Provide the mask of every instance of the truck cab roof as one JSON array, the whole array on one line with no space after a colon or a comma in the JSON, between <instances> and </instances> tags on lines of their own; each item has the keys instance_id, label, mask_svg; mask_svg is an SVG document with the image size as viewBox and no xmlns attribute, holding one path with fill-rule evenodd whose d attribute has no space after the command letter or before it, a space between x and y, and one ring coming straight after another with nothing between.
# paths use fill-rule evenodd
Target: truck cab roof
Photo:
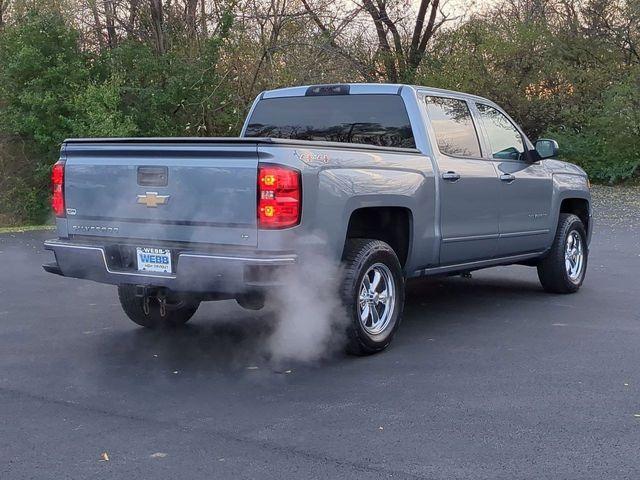
<instances>
[{"instance_id":1,"label":"truck cab roof","mask_svg":"<svg viewBox=\"0 0 640 480\"><path fill-rule=\"evenodd\" d=\"M282 88L264 91L258 99L264 99L303 96L307 95L314 89L319 88L327 90L336 87L343 87L343 93L324 93L324 95L347 94L400 94L403 89L411 89L417 93L421 93L437 95L443 95L455 97L462 97L493 105L492 101L483 97L468 93L438 88L433 87L403 84L377 83L342 83L338 84L311 85ZM316 93L315 95L322 95L323 93Z\"/></svg>"}]
</instances>

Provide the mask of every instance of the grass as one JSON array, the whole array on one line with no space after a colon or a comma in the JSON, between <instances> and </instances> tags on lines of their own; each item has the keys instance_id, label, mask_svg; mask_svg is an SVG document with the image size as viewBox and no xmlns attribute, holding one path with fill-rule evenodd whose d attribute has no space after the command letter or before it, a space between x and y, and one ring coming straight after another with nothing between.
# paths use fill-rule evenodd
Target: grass
<instances>
[{"instance_id":1,"label":"grass","mask_svg":"<svg viewBox=\"0 0 640 480\"><path fill-rule=\"evenodd\" d=\"M20 226L4 227L0 227L0 234L7 233L21 233L29 231L46 230L51 230L55 229L55 225L32 225L28 226Z\"/></svg>"}]
</instances>

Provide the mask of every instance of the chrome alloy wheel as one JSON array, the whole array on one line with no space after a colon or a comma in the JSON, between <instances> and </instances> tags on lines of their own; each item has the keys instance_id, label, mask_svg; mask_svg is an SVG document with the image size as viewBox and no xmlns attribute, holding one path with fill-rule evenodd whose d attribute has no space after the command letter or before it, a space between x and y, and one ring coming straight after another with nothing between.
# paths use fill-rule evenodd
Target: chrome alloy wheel
<instances>
[{"instance_id":1,"label":"chrome alloy wheel","mask_svg":"<svg viewBox=\"0 0 640 480\"><path fill-rule=\"evenodd\" d=\"M374 263L367 271L363 277L359 288L358 311L360 321L365 331L370 335L377 335L383 332L387 327L393 317L395 309L396 286L394 278L389 268L385 265L381 263Z\"/></svg>"},{"instance_id":2,"label":"chrome alloy wheel","mask_svg":"<svg viewBox=\"0 0 640 480\"><path fill-rule=\"evenodd\" d=\"M567 274L570 280L575 283L579 281L584 267L584 246L580 235L577 231L573 230L568 235L565 246L565 265Z\"/></svg>"}]
</instances>

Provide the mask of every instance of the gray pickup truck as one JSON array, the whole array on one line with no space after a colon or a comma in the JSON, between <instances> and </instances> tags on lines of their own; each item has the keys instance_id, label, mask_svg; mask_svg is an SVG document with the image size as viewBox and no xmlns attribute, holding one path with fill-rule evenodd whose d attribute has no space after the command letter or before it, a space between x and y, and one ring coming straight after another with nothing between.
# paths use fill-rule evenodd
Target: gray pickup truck
<instances>
[{"instance_id":1,"label":"gray pickup truck","mask_svg":"<svg viewBox=\"0 0 640 480\"><path fill-rule=\"evenodd\" d=\"M56 218L58 238L44 243L55 255L55 262L43 266L47 272L116 285L124 312L135 322L147 328L183 324L191 318L202 300L236 299L245 308L260 308L267 294L282 286L284 271L301 267L306 251L321 252L330 262L341 263L339 294L349 320L347 350L362 355L382 350L389 344L401 320L406 278L456 274L498 265L517 264L536 266L542 286L551 293L577 292L585 276L592 225L589 181L582 168L554 159L558 146L553 140L541 139L533 145L514 121L496 104L482 97L425 87L381 84L342 84L279 89L261 93L252 106L239 138L66 139L52 173L53 188L52 205Z\"/></svg>"}]
</instances>

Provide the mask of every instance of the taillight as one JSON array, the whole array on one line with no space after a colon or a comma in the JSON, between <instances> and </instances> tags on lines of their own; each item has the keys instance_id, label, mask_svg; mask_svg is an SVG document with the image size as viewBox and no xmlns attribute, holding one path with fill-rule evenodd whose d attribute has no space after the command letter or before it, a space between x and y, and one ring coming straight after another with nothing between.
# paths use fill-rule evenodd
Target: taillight
<instances>
[{"instance_id":1,"label":"taillight","mask_svg":"<svg viewBox=\"0 0 640 480\"><path fill-rule=\"evenodd\" d=\"M295 226L300 222L301 210L301 180L299 170L277 165L261 164L258 169L258 227L265 229L280 229Z\"/></svg>"},{"instance_id":2,"label":"taillight","mask_svg":"<svg viewBox=\"0 0 640 480\"><path fill-rule=\"evenodd\" d=\"M52 196L51 203L54 214L58 217L65 217L64 192L64 167L65 163L63 161L59 161L53 165L51 176L52 188Z\"/></svg>"}]
</instances>

